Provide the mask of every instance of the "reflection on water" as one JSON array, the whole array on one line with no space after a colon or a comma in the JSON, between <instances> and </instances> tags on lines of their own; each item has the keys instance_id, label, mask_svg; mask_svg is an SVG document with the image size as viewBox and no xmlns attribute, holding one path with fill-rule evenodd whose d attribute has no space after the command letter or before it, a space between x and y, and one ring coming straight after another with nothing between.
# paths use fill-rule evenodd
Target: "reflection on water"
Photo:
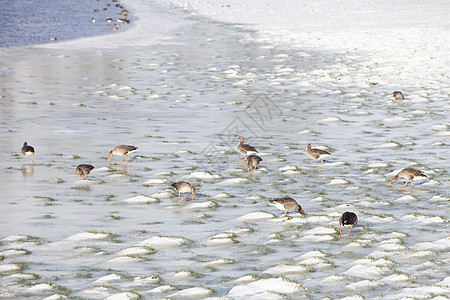
<instances>
[{"instance_id":1,"label":"reflection on water","mask_svg":"<svg viewBox=\"0 0 450 300\"><path fill-rule=\"evenodd\" d=\"M248 172L247 175L247 179L255 181L260 181L260 174L259 174L255 172Z\"/></svg>"},{"instance_id":2,"label":"reflection on water","mask_svg":"<svg viewBox=\"0 0 450 300\"><path fill-rule=\"evenodd\" d=\"M23 164L21 170L22 174L24 177L31 176L34 174L34 165L27 164Z\"/></svg>"},{"instance_id":3,"label":"reflection on water","mask_svg":"<svg viewBox=\"0 0 450 300\"><path fill-rule=\"evenodd\" d=\"M116 173L122 173L129 174L133 169L132 162L124 161L125 162L111 163L109 164L110 170L111 172Z\"/></svg>"}]
</instances>

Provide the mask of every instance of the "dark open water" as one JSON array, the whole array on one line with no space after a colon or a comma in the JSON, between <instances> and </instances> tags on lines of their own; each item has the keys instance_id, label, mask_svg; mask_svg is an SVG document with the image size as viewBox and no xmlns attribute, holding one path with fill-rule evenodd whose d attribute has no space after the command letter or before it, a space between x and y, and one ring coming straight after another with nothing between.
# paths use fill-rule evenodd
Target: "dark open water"
<instances>
[{"instance_id":1,"label":"dark open water","mask_svg":"<svg viewBox=\"0 0 450 300\"><path fill-rule=\"evenodd\" d=\"M57 40L64 40L111 33L117 18L124 18L117 13L122 10L114 5L121 2L112 2L112 0L32 0L0 0L0 19L2 23L0 27L0 47L22 46L27 45L54 42L49 40L50 37L57 37ZM130 25L125 24L121 24L121 31ZM104 21L109 18L112 18L114 22L108 23ZM96 19L95 23L90 22L92 18ZM100 12L93 12L96 8Z\"/></svg>"}]
</instances>

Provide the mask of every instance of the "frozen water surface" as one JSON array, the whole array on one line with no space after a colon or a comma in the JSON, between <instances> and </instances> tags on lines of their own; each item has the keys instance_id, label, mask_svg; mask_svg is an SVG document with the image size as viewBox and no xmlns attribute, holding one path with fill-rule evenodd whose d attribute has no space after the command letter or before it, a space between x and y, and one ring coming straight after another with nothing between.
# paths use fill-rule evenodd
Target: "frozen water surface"
<instances>
[{"instance_id":1,"label":"frozen water surface","mask_svg":"<svg viewBox=\"0 0 450 300\"><path fill-rule=\"evenodd\" d=\"M405 87L408 101L394 103L391 97L396 69L387 67L375 83L371 69L362 66L378 63L376 58L329 49L266 42L257 32L235 24L217 22L173 8L161 8L139 0L129 4L141 19L130 30L107 37L83 39L47 46L0 49L0 78L2 83L0 108L1 192L0 297L10 298L56 299L61 296L95 299L176 298L224 297L228 299L330 298L355 299L369 298L390 299L405 297L429 298L450 293L448 282L448 211L449 103L450 90L443 81L413 77ZM239 134L262 153L263 160L256 171L248 173L235 148ZM388 187L387 183L397 171L409 166L422 170L431 178L415 182L415 187L401 187L402 180ZM270 205L268 199L287 195L296 199L305 210L305 218L296 212L283 213ZM339 236L338 223L341 213L350 210L358 214L359 222L350 235ZM107 155L118 144L134 144L139 150L130 155L130 162L121 164L116 156L108 166ZM331 152L322 166L313 166L304 153L308 142ZM189 181L198 189L195 198L180 199L169 184L181 180ZM25 140L36 149L36 164L26 163L19 150ZM74 169L81 162L96 166L86 180L80 180Z\"/></svg>"}]
</instances>

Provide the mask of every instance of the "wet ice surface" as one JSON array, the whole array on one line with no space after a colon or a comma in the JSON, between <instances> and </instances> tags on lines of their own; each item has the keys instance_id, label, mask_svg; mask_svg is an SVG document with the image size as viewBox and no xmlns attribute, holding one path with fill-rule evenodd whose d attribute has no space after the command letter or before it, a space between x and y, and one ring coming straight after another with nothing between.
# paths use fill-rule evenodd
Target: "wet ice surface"
<instances>
[{"instance_id":1,"label":"wet ice surface","mask_svg":"<svg viewBox=\"0 0 450 300\"><path fill-rule=\"evenodd\" d=\"M54 295L98 299L163 298L203 298L221 296L237 299L319 298L326 295L336 299L350 295L384 299L405 297L428 298L449 293L448 266L450 242L448 235L448 139L450 135L448 89L437 90L426 85L403 87L409 91L404 102L392 102L392 87L363 80L368 71L350 67L360 58L339 53L274 46L251 41L253 33L234 26L192 18L175 31L172 45L98 50L59 50L32 48L1 49L1 150L4 155L1 165L2 188L1 201L2 219L0 280L2 297L43 298ZM237 135L243 135L248 143L256 147L263 160L257 170L248 175L235 148ZM401 188L402 180L388 187L388 181L404 166L423 170L431 179L415 182L415 188ZM305 218L291 211L288 219L267 200L286 195L296 198L305 211ZM131 157L130 163L121 164L116 156L108 167L107 153L118 144L131 144L140 148ZM339 237L338 219L345 210L358 213L359 223L350 236ZM196 199L179 200L169 183L186 179L197 187ZM310 166L314 162L303 153L308 143L332 153L322 166ZM26 164L19 149L25 140L36 148L36 165ZM96 167L84 182L75 173L75 166L88 162Z\"/></svg>"}]
</instances>

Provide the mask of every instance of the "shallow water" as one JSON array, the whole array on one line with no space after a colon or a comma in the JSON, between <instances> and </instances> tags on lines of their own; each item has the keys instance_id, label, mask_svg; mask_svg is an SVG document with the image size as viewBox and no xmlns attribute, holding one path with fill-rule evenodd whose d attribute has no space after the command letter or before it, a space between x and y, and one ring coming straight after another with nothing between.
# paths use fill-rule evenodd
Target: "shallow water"
<instances>
[{"instance_id":1,"label":"shallow water","mask_svg":"<svg viewBox=\"0 0 450 300\"><path fill-rule=\"evenodd\" d=\"M0 150L5 154L1 164L2 187L0 195L3 257L0 284L2 297L26 297L40 299L54 294L96 299L127 292L123 297L172 298L226 296L237 299L290 297L295 298L338 298L355 294L370 298L394 299L403 296L428 297L448 294L448 262L448 165L449 114L448 90L434 91L424 86L406 87L406 101L392 102L390 86L371 84L363 78L367 74L357 68L359 58L337 53L280 47L254 42L255 33L244 30L238 25L217 23L193 17L184 19L186 25L173 32L173 44L93 50L48 49L25 47L1 50ZM248 175L235 148L237 134L258 149L263 160L257 170ZM415 188L386 185L397 171L408 166L423 170L431 179L415 182ZM291 211L289 219L268 203L268 199L284 195L295 197L305 210L305 218ZM122 163L115 156L112 165L107 164L108 152L118 144L131 144L139 147L129 163ZM358 213L359 223L350 236L339 237L338 221L341 214L348 210ZM186 179L197 187L197 199L179 200L169 183ZM308 143L333 152L323 166L312 166L304 151ZM19 149L25 140L36 148L36 164L26 164ZM96 167L84 182L75 173L75 166L88 162ZM283 277L293 281L277 282L278 290L268 284L255 287L259 279ZM184 18L180 12L174 11L172 17L161 11L165 18ZM167 291L156 293L155 288L167 285ZM253 275L249 280L234 281L246 275ZM188 290L192 287L203 287L208 290Z\"/></svg>"},{"instance_id":2,"label":"shallow water","mask_svg":"<svg viewBox=\"0 0 450 300\"><path fill-rule=\"evenodd\" d=\"M111 33L117 18L124 18L117 13L122 9L115 6L116 3L106 0L93 1L89 0L85 1L43 0L39 1L25 0L18 1L10 0L2 0L0 14L0 18L7 26L2 26L0 37L0 47L11 47L47 43L55 43L54 38L59 41ZM110 23L104 21L110 18L114 21ZM120 27L126 29L128 25ZM96 22L91 22L93 18Z\"/></svg>"}]
</instances>

